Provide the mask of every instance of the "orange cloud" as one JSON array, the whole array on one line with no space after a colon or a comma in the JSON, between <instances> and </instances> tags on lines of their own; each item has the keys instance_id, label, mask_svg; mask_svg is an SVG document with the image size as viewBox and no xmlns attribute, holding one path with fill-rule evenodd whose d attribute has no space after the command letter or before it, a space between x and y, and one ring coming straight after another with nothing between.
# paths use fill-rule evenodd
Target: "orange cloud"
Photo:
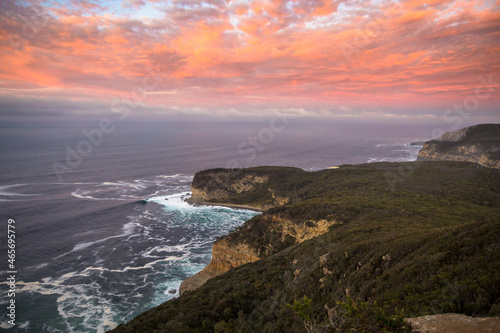
<instances>
[{"instance_id":1,"label":"orange cloud","mask_svg":"<svg viewBox=\"0 0 500 333\"><path fill-rule=\"evenodd\" d=\"M25 36L28 29L22 17L31 17L33 22L43 22L34 7L25 7L9 3L0 19L0 94L44 97L48 88L57 88L60 96L109 100L116 96L128 95L148 77L161 78L162 85L148 93L144 103L153 108L168 104L189 108L211 107L272 107L284 102L299 107L313 105L323 109L337 104L364 107L401 107L403 111L409 104L438 108L464 96L478 81L477 76L493 74L500 82L500 12L465 2L411 0L397 4L366 0L360 7L347 2L321 1L269 0L241 1L206 1L202 5L177 1L159 8L154 17L139 17L100 7L83 5L47 8L50 16L44 25L32 27L29 35ZM489 104L500 102L500 88L491 93ZM21 38L21 48L14 50L11 44L12 36ZM142 0L133 4L138 9L146 4Z\"/></svg>"},{"instance_id":2,"label":"orange cloud","mask_svg":"<svg viewBox=\"0 0 500 333\"><path fill-rule=\"evenodd\" d=\"M336 11L337 9L337 3L334 1L326 1L322 0L324 1L316 1L317 6L315 7L313 13L312 11L312 15L317 16L324 16Z\"/></svg>"},{"instance_id":3,"label":"orange cloud","mask_svg":"<svg viewBox=\"0 0 500 333\"><path fill-rule=\"evenodd\" d=\"M399 24L410 24L421 20L433 14L433 11L429 10L415 10L417 11L407 12L398 17L396 22Z\"/></svg>"}]
</instances>

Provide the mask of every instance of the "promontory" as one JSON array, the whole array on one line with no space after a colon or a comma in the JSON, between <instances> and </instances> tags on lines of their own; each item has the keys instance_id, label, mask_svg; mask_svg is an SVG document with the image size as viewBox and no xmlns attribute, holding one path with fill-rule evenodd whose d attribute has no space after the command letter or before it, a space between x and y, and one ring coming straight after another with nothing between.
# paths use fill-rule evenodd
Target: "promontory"
<instances>
[{"instance_id":1,"label":"promontory","mask_svg":"<svg viewBox=\"0 0 500 333\"><path fill-rule=\"evenodd\" d=\"M456 131L444 133L439 139L425 142L423 147L418 155L418 160L441 160L468 161L477 163L487 167L500 168L500 124L482 124L480 125L466 127Z\"/></svg>"},{"instance_id":2,"label":"promontory","mask_svg":"<svg viewBox=\"0 0 500 333\"><path fill-rule=\"evenodd\" d=\"M482 326L494 333L499 324L498 318L477 319L472 317L499 317L500 311L500 170L465 161L418 161L403 163L380 163L356 165L344 165L339 168L310 172L288 167L261 167L242 169L215 169L197 172L192 183L193 201L200 203L244 205L259 209L263 212L214 243L212 263L203 271L183 284L181 296L152 309L117 327L114 332L408 332L414 327L428 327L432 324L456 327L458 319L462 328Z\"/></svg>"}]
</instances>

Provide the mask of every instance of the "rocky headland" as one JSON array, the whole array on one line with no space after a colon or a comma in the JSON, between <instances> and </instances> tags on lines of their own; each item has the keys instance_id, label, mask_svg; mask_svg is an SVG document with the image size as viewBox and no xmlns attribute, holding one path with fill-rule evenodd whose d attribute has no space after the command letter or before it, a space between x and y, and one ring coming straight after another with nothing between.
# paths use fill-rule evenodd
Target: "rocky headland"
<instances>
[{"instance_id":1,"label":"rocky headland","mask_svg":"<svg viewBox=\"0 0 500 333\"><path fill-rule=\"evenodd\" d=\"M487 167L494 168L500 168L500 124L483 124L464 128L453 132L446 132L437 140L426 141L418 155L418 160L441 160L464 161L474 162Z\"/></svg>"},{"instance_id":2,"label":"rocky headland","mask_svg":"<svg viewBox=\"0 0 500 333\"><path fill-rule=\"evenodd\" d=\"M303 170L294 168L274 168L270 167L241 170L218 169L199 172L194 177L191 188L193 196L187 201L194 204L221 204L231 207L261 210L284 205L290 201L288 197L278 195L279 191L269 184L269 178L284 171L293 172L303 172ZM222 274L233 268L258 260L261 256L265 256L272 252L272 248L259 248L252 239L235 239L234 235L229 235L216 241L212 249L212 261L205 269L182 282L180 289L180 293L196 289L209 279ZM288 219L264 213L263 222L267 228L278 233L281 240L293 243L299 243L327 232L329 227L335 222L324 219L316 221L309 220L304 223L295 223Z\"/></svg>"}]
</instances>

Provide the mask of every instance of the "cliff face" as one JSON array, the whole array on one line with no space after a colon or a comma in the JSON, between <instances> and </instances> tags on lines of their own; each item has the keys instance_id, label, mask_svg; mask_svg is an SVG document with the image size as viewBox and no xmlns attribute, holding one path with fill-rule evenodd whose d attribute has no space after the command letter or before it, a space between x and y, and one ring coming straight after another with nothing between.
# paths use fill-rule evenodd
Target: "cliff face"
<instances>
[{"instance_id":1,"label":"cliff face","mask_svg":"<svg viewBox=\"0 0 500 333\"><path fill-rule=\"evenodd\" d=\"M269 179L269 175L265 173L246 172L241 170L215 169L196 173L191 186L192 194L190 201L194 203L226 204L238 206L240 202L234 202L234 198L257 190L261 190L266 186ZM223 238L214 243L212 250L212 259L210 264L198 273L182 282L179 292L182 294L187 291L193 290L199 287L209 279L222 274L233 268L259 259L257 251L244 243L229 242ZM256 200L245 202L245 206L262 209L271 206L270 202L265 204Z\"/></svg>"},{"instance_id":2,"label":"cliff face","mask_svg":"<svg viewBox=\"0 0 500 333\"><path fill-rule=\"evenodd\" d=\"M420 332L443 333L451 332L456 333L479 333L477 332L489 333L500 332L500 318L476 318L459 314L440 314L436 315L431 315L406 319L412 326L413 332L417 333Z\"/></svg>"},{"instance_id":3,"label":"cliff face","mask_svg":"<svg viewBox=\"0 0 500 333\"><path fill-rule=\"evenodd\" d=\"M253 190L257 187L261 186L268 181L268 176L264 175L248 174L244 174L240 171L234 173L230 170L218 170L209 174L197 175L193 181L192 188L192 200L197 203L214 202L218 202L218 203L227 201L231 196L236 195Z\"/></svg>"},{"instance_id":4,"label":"cliff face","mask_svg":"<svg viewBox=\"0 0 500 333\"><path fill-rule=\"evenodd\" d=\"M180 294L198 288L211 278L218 276L228 271L233 268L256 261L262 258L278 252L285 247L303 242L326 233L335 222L323 219L317 221L309 220L299 223L267 213L251 222L246 227L246 232L232 233L215 242L212 248L212 259L209 265L198 273L182 282L179 290ZM256 242L253 235L261 229L267 229L267 236L262 237L263 242ZM248 245L249 242L254 245Z\"/></svg>"},{"instance_id":5,"label":"cliff face","mask_svg":"<svg viewBox=\"0 0 500 333\"><path fill-rule=\"evenodd\" d=\"M290 199L285 195L281 194L281 187L278 180L290 174L304 173L302 169L294 168L260 167L262 168L232 169L215 169L207 170L196 173L191 186L192 192L191 203L214 204L243 205L262 210L288 203Z\"/></svg>"},{"instance_id":6,"label":"cliff face","mask_svg":"<svg viewBox=\"0 0 500 333\"><path fill-rule=\"evenodd\" d=\"M500 168L500 124L483 124L464 128L457 131L444 133L439 140L432 140L425 143L418 155L418 160L441 160L464 161L474 162L487 167L494 168Z\"/></svg>"},{"instance_id":7,"label":"cliff face","mask_svg":"<svg viewBox=\"0 0 500 333\"><path fill-rule=\"evenodd\" d=\"M256 252L246 244L228 244L227 240L222 239L213 244L212 250L212 260L210 264L198 273L182 282L179 292L182 294L187 291L193 290L199 287L211 278L223 274L232 268L240 266L247 263L256 261L259 259Z\"/></svg>"},{"instance_id":8,"label":"cliff face","mask_svg":"<svg viewBox=\"0 0 500 333\"><path fill-rule=\"evenodd\" d=\"M209 279L222 274L233 268L255 261L277 252L283 248L325 234L336 221L327 219L311 220L313 219L295 221L280 216L272 212L267 212L249 221L237 232L231 233L214 243L212 251L212 261L207 267L195 275L182 282L180 289L181 294L199 287ZM237 206L243 206L240 201L234 201L242 196L246 196L245 206L262 209L283 206L291 200L287 197L278 194L276 183L272 181L279 177L283 170L279 168L279 173L275 172L274 168L262 169L251 169L235 170L219 169L204 171L196 174L192 184L192 202L197 203L226 204ZM290 172L301 174L303 170L290 168ZM265 235L257 236L262 230L266 230ZM262 241L256 242L257 237Z\"/></svg>"}]
</instances>

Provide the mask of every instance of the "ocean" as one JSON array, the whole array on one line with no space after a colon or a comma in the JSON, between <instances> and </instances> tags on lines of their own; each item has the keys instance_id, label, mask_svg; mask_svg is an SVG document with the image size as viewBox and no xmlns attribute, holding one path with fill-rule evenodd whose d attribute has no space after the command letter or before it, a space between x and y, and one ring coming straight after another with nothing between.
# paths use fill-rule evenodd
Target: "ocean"
<instances>
[{"instance_id":1,"label":"ocean","mask_svg":"<svg viewBox=\"0 0 500 333\"><path fill-rule=\"evenodd\" d=\"M429 139L435 126L431 124L376 124L270 118L259 121L134 121L130 119L114 123L112 130L98 119L12 123L0 125L1 172L0 183L1 228L0 251L2 258L0 268L0 327L10 332L104 332L167 300L177 297L181 281L203 269L211 261L211 246L218 236L223 236L258 213L253 211L214 206L193 206L186 203L194 173L207 168L270 165L294 166L310 171L346 164L415 160L420 147L408 143ZM15 222L15 327L8 324L9 291L7 257L7 231L9 218Z\"/></svg>"}]
</instances>

